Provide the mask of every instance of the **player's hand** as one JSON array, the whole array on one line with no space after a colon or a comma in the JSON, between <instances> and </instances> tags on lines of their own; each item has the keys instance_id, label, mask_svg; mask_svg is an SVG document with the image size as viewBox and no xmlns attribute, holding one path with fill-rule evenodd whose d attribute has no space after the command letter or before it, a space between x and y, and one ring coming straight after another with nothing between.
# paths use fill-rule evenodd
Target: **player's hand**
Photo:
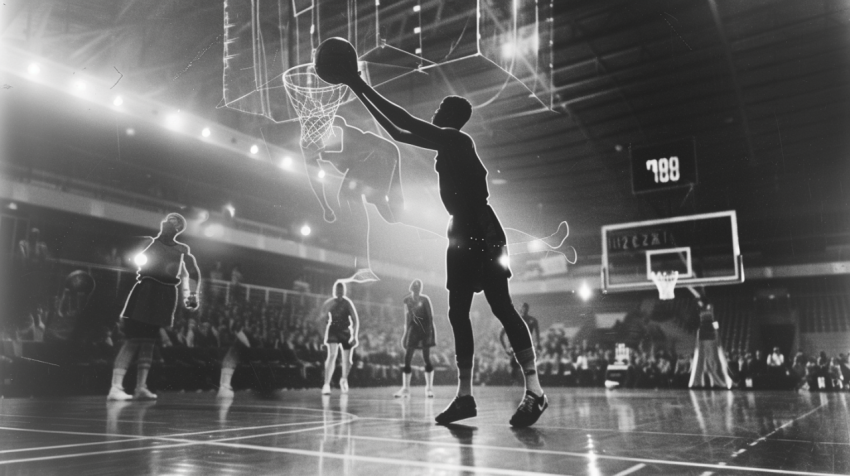
<instances>
[{"instance_id":1,"label":"player's hand","mask_svg":"<svg viewBox=\"0 0 850 476\"><path fill-rule=\"evenodd\" d=\"M336 217L334 213L331 209L325 209L324 214L324 220L328 223L332 223L336 221Z\"/></svg>"},{"instance_id":2,"label":"player's hand","mask_svg":"<svg viewBox=\"0 0 850 476\"><path fill-rule=\"evenodd\" d=\"M196 293L191 293L184 301L184 305L186 309L193 310L197 310L199 306L198 298Z\"/></svg>"}]
</instances>

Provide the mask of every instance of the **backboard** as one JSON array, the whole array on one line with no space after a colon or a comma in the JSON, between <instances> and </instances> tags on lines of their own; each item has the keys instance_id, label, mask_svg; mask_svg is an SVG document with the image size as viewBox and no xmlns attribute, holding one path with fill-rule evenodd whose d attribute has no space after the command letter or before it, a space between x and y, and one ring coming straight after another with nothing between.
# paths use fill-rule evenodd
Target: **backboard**
<instances>
[{"instance_id":1,"label":"backboard","mask_svg":"<svg viewBox=\"0 0 850 476\"><path fill-rule=\"evenodd\" d=\"M678 272L678 286L713 285L730 284L743 282L744 276L742 260L739 245L736 215L735 211L720 212L602 226L602 286L605 291L626 291L656 289L651 274Z\"/></svg>"}]
</instances>

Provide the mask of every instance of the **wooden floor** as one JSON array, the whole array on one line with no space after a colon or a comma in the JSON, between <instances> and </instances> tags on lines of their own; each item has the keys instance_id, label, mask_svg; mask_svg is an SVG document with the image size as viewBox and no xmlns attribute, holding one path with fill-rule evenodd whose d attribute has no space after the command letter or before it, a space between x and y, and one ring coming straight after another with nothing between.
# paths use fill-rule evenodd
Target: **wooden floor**
<instances>
[{"instance_id":1,"label":"wooden floor","mask_svg":"<svg viewBox=\"0 0 850 476\"><path fill-rule=\"evenodd\" d=\"M410 399L395 400L391 388L352 389L349 395L320 396L318 390L286 391L263 396L245 391L229 402L217 401L212 393L192 394L161 393L158 403L106 402L103 396L0 400L0 475L36 474L183 475L253 474L330 475L441 474L593 475L850 474L850 397L846 394L799 394L791 392L655 391L549 388L550 407L535 427L517 431L506 424L521 394L519 388L476 388L480 416L451 427L434 426L433 417L449 402L453 388L437 388L437 399L426 400L418 387Z\"/></svg>"}]
</instances>

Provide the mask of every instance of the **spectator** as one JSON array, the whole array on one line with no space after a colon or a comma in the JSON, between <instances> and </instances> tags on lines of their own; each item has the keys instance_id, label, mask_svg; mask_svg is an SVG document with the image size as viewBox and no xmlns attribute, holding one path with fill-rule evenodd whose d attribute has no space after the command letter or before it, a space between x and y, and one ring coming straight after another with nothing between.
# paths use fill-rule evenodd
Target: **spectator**
<instances>
[{"instance_id":1,"label":"spectator","mask_svg":"<svg viewBox=\"0 0 850 476\"><path fill-rule=\"evenodd\" d=\"M103 262L108 266L117 267L124 267L124 261L120 254L119 254L117 246L112 246L109 253L103 258Z\"/></svg>"}]
</instances>

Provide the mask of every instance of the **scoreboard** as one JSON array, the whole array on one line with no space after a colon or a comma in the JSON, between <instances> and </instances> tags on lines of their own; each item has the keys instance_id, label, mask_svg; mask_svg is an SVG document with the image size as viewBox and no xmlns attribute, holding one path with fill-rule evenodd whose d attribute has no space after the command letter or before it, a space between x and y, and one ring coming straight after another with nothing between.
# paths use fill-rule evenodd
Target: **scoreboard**
<instances>
[{"instance_id":1,"label":"scoreboard","mask_svg":"<svg viewBox=\"0 0 850 476\"><path fill-rule=\"evenodd\" d=\"M634 146L630 147L633 193L637 194L641 193L666 190L674 188L691 186L697 184L697 176L694 137L689 137L679 140L649 145Z\"/></svg>"}]
</instances>

